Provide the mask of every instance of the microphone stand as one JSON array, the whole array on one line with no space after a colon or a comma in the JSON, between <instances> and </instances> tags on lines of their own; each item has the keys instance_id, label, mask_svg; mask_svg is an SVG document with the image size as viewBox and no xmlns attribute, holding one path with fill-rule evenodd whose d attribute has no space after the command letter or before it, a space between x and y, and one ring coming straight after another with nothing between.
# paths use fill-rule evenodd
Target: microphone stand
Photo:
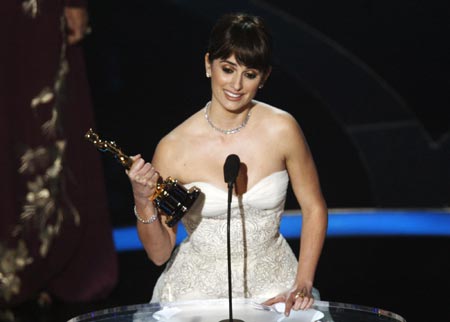
<instances>
[{"instance_id":1,"label":"microphone stand","mask_svg":"<svg viewBox=\"0 0 450 322\"><path fill-rule=\"evenodd\" d=\"M227 219L227 253L228 275L228 282L229 304L229 319L222 320L218 322L244 322L243 320L237 319L233 319L232 298L232 286L231 263L231 254L230 231L231 209L232 194L233 192L233 182L228 182L228 196Z\"/></svg>"}]
</instances>

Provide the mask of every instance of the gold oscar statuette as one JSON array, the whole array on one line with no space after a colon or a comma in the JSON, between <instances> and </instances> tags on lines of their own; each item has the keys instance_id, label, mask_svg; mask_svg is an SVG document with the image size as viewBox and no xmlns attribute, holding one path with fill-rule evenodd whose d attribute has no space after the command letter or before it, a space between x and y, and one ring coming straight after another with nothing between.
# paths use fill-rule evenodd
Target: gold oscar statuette
<instances>
[{"instance_id":1,"label":"gold oscar statuette","mask_svg":"<svg viewBox=\"0 0 450 322\"><path fill-rule=\"evenodd\" d=\"M155 192L150 198L156 207L162 211L167 215L166 223L169 227L173 227L189 210L200 194L200 189L194 186L188 190L182 185L178 183L177 179L169 177L164 180L160 177L159 177ZM128 155L124 154L114 141L108 141L100 139L98 135L90 128L85 135L85 138L96 146L99 151L104 152L110 152L126 169L130 169L133 162L131 158Z\"/></svg>"}]
</instances>

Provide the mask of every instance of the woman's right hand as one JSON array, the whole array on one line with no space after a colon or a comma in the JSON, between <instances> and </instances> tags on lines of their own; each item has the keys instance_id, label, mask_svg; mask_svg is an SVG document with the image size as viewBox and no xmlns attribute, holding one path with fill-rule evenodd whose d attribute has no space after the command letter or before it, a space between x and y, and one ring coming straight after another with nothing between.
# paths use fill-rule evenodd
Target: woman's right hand
<instances>
[{"instance_id":1,"label":"woman's right hand","mask_svg":"<svg viewBox=\"0 0 450 322\"><path fill-rule=\"evenodd\" d=\"M150 162L146 162L139 153L138 155L131 157L133 161L131 168L126 172L130 180L132 186L135 203L144 208L147 204L151 202L150 197L155 193L157 184L159 178L159 174Z\"/></svg>"}]
</instances>

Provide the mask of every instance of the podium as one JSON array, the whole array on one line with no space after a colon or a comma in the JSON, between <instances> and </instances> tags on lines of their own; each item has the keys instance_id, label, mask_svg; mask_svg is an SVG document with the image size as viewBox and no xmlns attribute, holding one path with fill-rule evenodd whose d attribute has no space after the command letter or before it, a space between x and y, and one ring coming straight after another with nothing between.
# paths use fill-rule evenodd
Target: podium
<instances>
[{"instance_id":1,"label":"podium","mask_svg":"<svg viewBox=\"0 0 450 322\"><path fill-rule=\"evenodd\" d=\"M72 318L68 322L90 322L94 321L111 322L191 322L216 322L228 318L228 299L218 299L216 300L200 300L166 303L154 303L115 307L85 314ZM234 299L233 304L233 317L248 322L294 322L308 322L312 321L329 322L407 322L404 318L392 312L376 308L344 303L320 301L316 301L311 310L305 311L291 311L290 317L285 317L283 313L276 310L277 306L269 307L258 304L259 302L249 299ZM318 321L313 318L320 318Z\"/></svg>"}]
</instances>

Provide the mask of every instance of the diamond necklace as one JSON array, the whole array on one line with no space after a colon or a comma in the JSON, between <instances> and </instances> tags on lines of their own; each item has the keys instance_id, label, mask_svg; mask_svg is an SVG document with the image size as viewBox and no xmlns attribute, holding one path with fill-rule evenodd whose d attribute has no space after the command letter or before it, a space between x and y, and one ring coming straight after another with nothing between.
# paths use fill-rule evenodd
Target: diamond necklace
<instances>
[{"instance_id":1,"label":"diamond necklace","mask_svg":"<svg viewBox=\"0 0 450 322\"><path fill-rule=\"evenodd\" d=\"M205 107L205 112L204 114L205 118L210 126L215 130L227 135L230 134L234 134L238 132L245 127L251 115L251 111L250 109L246 117L242 123L238 127L230 129L222 129L218 127L213 124L209 117L209 111L211 103L209 101Z\"/></svg>"}]
</instances>

